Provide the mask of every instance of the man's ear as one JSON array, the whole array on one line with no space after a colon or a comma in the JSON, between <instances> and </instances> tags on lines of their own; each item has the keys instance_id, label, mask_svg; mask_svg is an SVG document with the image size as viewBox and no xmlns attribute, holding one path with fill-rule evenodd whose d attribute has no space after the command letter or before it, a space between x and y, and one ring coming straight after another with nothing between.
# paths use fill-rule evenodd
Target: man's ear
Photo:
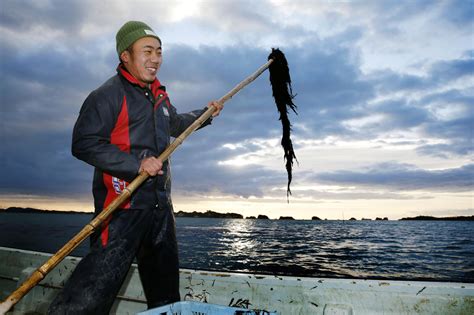
<instances>
[{"instance_id":1,"label":"man's ear","mask_svg":"<svg viewBox=\"0 0 474 315\"><path fill-rule=\"evenodd\" d=\"M124 63L128 63L130 59L130 53L126 50L124 51L120 54L120 60Z\"/></svg>"}]
</instances>

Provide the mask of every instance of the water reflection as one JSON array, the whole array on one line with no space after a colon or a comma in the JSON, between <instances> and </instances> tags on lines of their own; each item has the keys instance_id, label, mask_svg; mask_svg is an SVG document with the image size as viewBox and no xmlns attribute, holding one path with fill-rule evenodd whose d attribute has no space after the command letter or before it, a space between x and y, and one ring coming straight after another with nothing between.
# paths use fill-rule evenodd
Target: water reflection
<instances>
[{"instance_id":1,"label":"water reflection","mask_svg":"<svg viewBox=\"0 0 474 315\"><path fill-rule=\"evenodd\" d=\"M218 240L219 245L211 252L212 260L221 261L225 261L232 264L237 270L244 271L250 271L259 264L259 252L262 247L262 245L257 236L258 230L256 227L254 220L237 220L226 220L223 226L222 233Z\"/></svg>"},{"instance_id":2,"label":"water reflection","mask_svg":"<svg viewBox=\"0 0 474 315\"><path fill-rule=\"evenodd\" d=\"M467 222L449 223L445 225L433 222L420 223L416 222L352 222L322 221L318 222L302 221L234 220L207 221L205 227L199 222L189 222L178 228L183 266L207 269L307 276L352 277L374 278L450 280L463 281L473 281L474 241L474 224ZM183 238L182 232L189 230L187 226L194 226L192 239ZM203 233L196 242L196 231Z\"/></svg>"},{"instance_id":3,"label":"water reflection","mask_svg":"<svg viewBox=\"0 0 474 315\"><path fill-rule=\"evenodd\" d=\"M254 230L254 220L228 220L224 226L224 232L222 236L219 240L222 244L228 244L228 249L229 255L240 256L251 255L256 249L258 244L257 240L253 238Z\"/></svg>"}]
</instances>

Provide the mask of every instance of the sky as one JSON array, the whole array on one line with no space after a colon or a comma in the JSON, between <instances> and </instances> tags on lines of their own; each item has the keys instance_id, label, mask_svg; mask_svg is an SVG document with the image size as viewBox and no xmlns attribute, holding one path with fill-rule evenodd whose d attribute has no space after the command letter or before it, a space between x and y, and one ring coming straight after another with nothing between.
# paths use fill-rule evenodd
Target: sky
<instances>
[{"instance_id":1,"label":"sky","mask_svg":"<svg viewBox=\"0 0 474 315\"><path fill-rule=\"evenodd\" d=\"M227 102L222 113L211 125L190 136L172 156L173 200L175 210L233 212L247 216L263 214L273 218L288 216L307 220L314 216L330 219L387 217L391 219L420 215L444 216L474 215L474 142L474 0L447 1L322 1L272 0L252 1L211 0L191 1L134 1L60 0L40 1L2 0L0 4L0 172L0 208L15 206L59 210L93 211L91 188L93 168L71 156L70 150L72 129L81 106L87 95L115 73L118 59L115 49L115 33L127 20L139 20L148 23L162 39L164 62L158 77L167 88L173 104L181 113L203 107L211 100L219 98L265 63L272 47L281 48L288 60L298 114L290 113L293 130L292 138L297 160L293 170L292 194L287 203L285 162L280 144L281 128L267 72Z\"/></svg>"}]
</instances>

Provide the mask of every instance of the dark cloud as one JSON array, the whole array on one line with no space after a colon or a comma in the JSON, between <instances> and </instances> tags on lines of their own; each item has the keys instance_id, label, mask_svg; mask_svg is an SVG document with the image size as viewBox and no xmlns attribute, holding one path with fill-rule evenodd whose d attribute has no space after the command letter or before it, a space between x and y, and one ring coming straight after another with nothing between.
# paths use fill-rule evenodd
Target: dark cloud
<instances>
[{"instance_id":1,"label":"dark cloud","mask_svg":"<svg viewBox=\"0 0 474 315\"><path fill-rule=\"evenodd\" d=\"M406 1L387 0L381 1L374 2L379 19L383 17L384 21L399 22L400 20L404 20L409 19L427 11L433 8L431 0Z\"/></svg>"},{"instance_id":2,"label":"dark cloud","mask_svg":"<svg viewBox=\"0 0 474 315\"><path fill-rule=\"evenodd\" d=\"M267 1L260 1L257 3L253 1L246 0L242 1L223 1L216 0L205 2L202 7L202 19L216 28L222 28L231 33L240 34L242 35L254 32L258 33L271 31L276 26L269 17L272 14L262 14L272 10L272 5ZM224 16L227 18L218 18Z\"/></svg>"},{"instance_id":3,"label":"dark cloud","mask_svg":"<svg viewBox=\"0 0 474 315\"><path fill-rule=\"evenodd\" d=\"M465 107L470 107L474 100L474 96L469 94L469 90L454 89L450 89L444 91L431 93L424 96L420 99L419 103L432 104L443 104L452 105L459 104L467 106Z\"/></svg>"},{"instance_id":4,"label":"dark cloud","mask_svg":"<svg viewBox=\"0 0 474 315\"><path fill-rule=\"evenodd\" d=\"M468 34L472 34L472 30L474 26L474 6L471 0L450 0L439 2L434 2L431 0L404 1L390 0L376 1L366 3L365 8L370 9L373 15L370 21L374 32L386 37L395 38L405 32L403 26L407 25L421 16L423 16L426 20L424 24L415 26L424 28L426 26L433 24L442 25L442 27L451 27L453 31ZM360 3L351 3L356 9L360 7ZM413 26L409 28L411 32L416 32Z\"/></svg>"},{"instance_id":5,"label":"dark cloud","mask_svg":"<svg viewBox=\"0 0 474 315\"><path fill-rule=\"evenodd\" d=\"M1 109L0 136L2 145L0 149L2 176L0 180L0 193L24 193L53 196L78 195L89 193L93 170L83 163L74 159L70 153L70 142L73 126L81 105L87 94L103 80L115 72L111 56L98 54L94 44L88 47L95 52L95 58L91 57L93 53L86 53L82 45L72 46L65 50L60 43L41 46L34 50L18 50L17 44L5 41L1 45L0 71L4 79L0 87L0 103ZM100 73L95 70L103 68L103 64L111 63L109 74ZM9 14L15 16L15 8Z\"/></svg>"},{"instance_id":6,"label":"dark cloud","mask_svg":"<svg viewBox=\"0 0 474 315\"><path fill-rule=\"evenodd\" d=\"M464 31L472 33L474 22L474 6L472 1L457 0L445 1L440 17L442 20L449 21L453 25L458 27L464 29Z\"/></svg>"},{"instance_id":7,"label":"dark cloud","mask_svg":"<svg viewBox=\"0 0 474 315\"><path fill-rule=\"evenodd\" d=\"M342 125L344 120L362 117L368 114L363 109L366 103L375 96L374 90L369 81L364 78L359 69L360 64L350 48L338 47L331 40L314 43L310 42L305 49L289 49L288 59L294 61L291 66L294 89L297 94L295 102L299 107L298 121L305 124L305 127L311 129L310 133L317 138L334 135L343 136L352 132Z\"/></svg>"},{"instance_id":8,"label":"dark cloud","mask_svg":"<svg viewBox=\"0 0 474 315\"><path fill-rule=\"evenodd\" d=\"M344 170L326 173L319 173L314 175L314 179L319 182L343 185L353 185L359 187L376 187L400 191L421 190L425 190L443 192L466 192L471 191L474 187L474 164L470 164L457 168L438 170L433 171L421 169L413 165L403 164L395 162L388 162L375 165L367 169L356 171L350 171Z\"/></svg>"},{"instance_id":9,"label":"dark cloud","mask_svg":"<svg viewBox=\"0 0 474 315\"><path fill-rule=\"evenodd\" d=\"M455 154L461 156L468 156L474 152L473 133L473 128L474 116L472 108L466 117L459 118L446 121L438 121L428 125L424 130L428 135L446 139L450 142L442 144L434 144L422 146L417 150L421 153L447 158L452 154Z\"/></svg>"},{"instance_id":10,"label":"dark cloud","mask_svg":"<svg viewBox=\"0 0 474 315\"><path fill-rule=\"evenodd\" d=\"M74 159L70 153L70 133L65 131L21 132L8 132L2 145L2 175L0 179L0 193L20 193L52 196L57 197L85 194L89 192L92 179L92 172L85 164Z\"/></svg>"},{"instance_id":11,"label":"dark cloud","mask_svg":"<svg viewBox=\"0 0 474 315\"><path fill-rule=\"evenodd\" d=\"M378 71L369 75L370 80L377 88L378 93L383 93L409 91L420 91L428 90L447 85L449 83L456 80L472 77L474 70L474 58L471 52L467 52L458 59L439 61L430 66L428 71L423 75L417 75L394 72L389 70Z\"/></svg>"},{"instance_id":12,"label":"dark cloud","mask_svg":"<svg viewBox=\"0 0 474 315\"><path fill-rule=\"evenodd\" d=\"M34 28L41 28L43 32L60 31L75 34L82 25L84 15L86 15L89 9L85 2L81 1L67 1L55 0L47 1L7 0L2 2L2 8L0 11L0 26L7 28L15 32L23 32L28 31Z\"/></svg>"},{"instance_id":13,"label":"dark cloud","mask_svg":"<svg viewBox=\"0 0 474 315\"><path fill-rule=\"evenodd\" d=\"M337 191L317 190L299 190L293 193L294 197L309 199L313 202L320 200L412 200L427 199L431 199L434 197L426 196L414 196L407 194L403 192L372 192L367 190L360 192Z\"/></svg>"},{"instance_id":14,"label":"dark cloud","mask_svg":"<svg viewBox=\"0 0 474 315\"><path fill-rule=\"evenodd\" d=\"M409 74L398 73L393 71L387 70L373 72L369 77L377 88L379 93L385 93L397 91L413 91L426 88L426 83L421 76L417 75Z\"/></svg>"},{"instance_id":15,"label":"dark cloud","mask_svg":"<svg viewBox=\"0 0 474 315\"><path fill-rule=\"evenodd\" d=\"M441 144L428 144L421 146L417 149L419 153L447 158L452 155L467 156L474 152L473 136L474 110L471 105L474 103L474 97L467 89L463 90L459 89L452 89L427 95L416 102L419 106L432 111L437 109L448 112L446 116L430 114L427 119L419 124L421 132L427 137L441 139L445 142ZM448 113L455 111L452 115Z\"/></svg>"},{"instance_id":16,"label":"dark cloud","mask_svg":"<svg viewBox=\"0 0 474 315\"><path fill-rule=\"evenodd\" d=\"M282 163L281 173L279 173L261 166L254 165L250 165L243 167L225 167L217 165L213 160L191 164L189 160L180 158L185 154L182 152L173 157L173 174L175 191L186 194L193 195L204 195L214 193L230 196L247 198L251 196L262 197L268 195L268 190L274 187L285 187L286 183L286 174ZM285 193L282 189L280 197L286 197Z\"/></svg>"},{"instance_id":17,"label":"dark cloud","mask_svg":"<svg viewBox=\"0 0 474 315\"><path fill-rule=\"evenodd\" d=\"M429 72L429 77L430 81L434 83L439 85L448 83L449 81L456 80L468 77L472 77L474 73L474 57L471 53L470 57L453 60L441 61L434 64L431 68Z\"/></svg>"},{"instance_id":18,"label":"dark cloud","mask_svg":"<svg viewBox=\"0 0 474 315\"><path fill-rule=\"evenodd\" d=\"M420 154L432 155L446 158L451 155L467 155L473 152L472 133L474 121L474 112L472 105L474 99L470 90L472 86L461 85L457 88L447 90L443 87L457 84L463 79L467 84L473 78L474 68L474 60L470 52L466 52L457 59L436 62L430 66L424 75L415 75L399 73L386 70L370 74L367 79L376 87L377 95L394 95L393 97L368 106L367 112L383 115L384 119L378 122L366 126L361 132L366 132L368 136L374 136L381 132L416 129L422 132L424 137L441 140L442 144L428 144L420 146L417 150ZM436 112L441 110L447 112L455 110L462 111L456 115L444 117ZM422 96L414 98L412 93L418 93Z\"/></svg>"},{"instance_id":19,"label":"dark cloud","mask_svg":"<svg viewBox=\"0 0 474 315\"><path fill-rule=\"evenodd\" d=\"M385 101L380 103L374 107L374 112L384 115L385 119L380 124L377 129L386 131L393 130L402 130L407 128L411 128L419 126L429 120L430 115L428 111L421 107L408 103L404 100L392 100L390 101Z\"/></svg>"},{"instance_id":20,"label":"dark cloud","mask_svg":"<svg viewBox=\"0 0 474 315\"><path fill-rule=\"evenodd\" d=\"M166 63L163 67L161 79L169 88L173 104L182 111L190 110L206 105L208 101L222 97L241 81L251 74L267 61L270 50L257 49L246 46L242 46L237 48L231 47L220 49L213 47L202 47L198 49L193 49L186 46L175 46L166 51ZM251 137L268 137L281 128L272 95L267 71L258 79L235 95L231 100L227 102L225 112L214 123L212 135L212 142L216 145L242 141ZM174 86L181 86L180 90L173 94Z\"/></svg>"}]
</instances>

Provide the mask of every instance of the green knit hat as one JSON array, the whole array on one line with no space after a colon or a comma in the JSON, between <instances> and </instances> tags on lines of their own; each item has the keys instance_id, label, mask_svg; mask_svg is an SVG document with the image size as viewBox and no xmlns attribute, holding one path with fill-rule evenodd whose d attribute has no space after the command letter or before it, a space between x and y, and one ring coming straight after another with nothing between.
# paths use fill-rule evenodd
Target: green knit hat
<instances>
[{"instance_id":1,"label":"green knit hat","mask_svg":"<svg viewBox=\"0 0 474 315\"><path fill-rule=\"evenodd\" d=\"M139 39L147 36L156 38L161 44L161 40L154 32L151 27L144 23L139 21L128 21L120 28L116 35L116 46L117 52L120 58L120 54L136 41Z\"/></svg>"}]
</instances>

